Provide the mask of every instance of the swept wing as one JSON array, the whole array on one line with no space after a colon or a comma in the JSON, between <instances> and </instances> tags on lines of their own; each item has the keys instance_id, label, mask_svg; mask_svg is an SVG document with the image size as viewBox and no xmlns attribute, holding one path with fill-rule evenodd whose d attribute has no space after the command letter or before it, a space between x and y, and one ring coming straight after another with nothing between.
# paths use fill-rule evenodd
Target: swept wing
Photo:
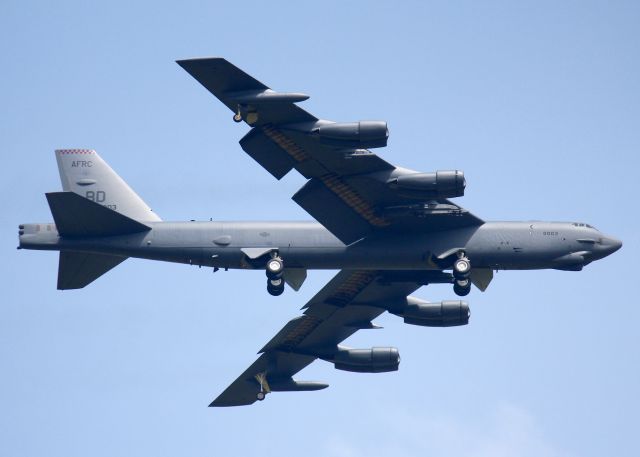
<instances>
[{"instance_id":1,"label":"swept wing","mask_svg":"<svg viewBox=\"0 0 640 457\"><path fill-rule=\"evenodd\" d=\"M386 123L370 121L341 124L319 119L294 104L309 98L305 94L275 92L223 58L204 58L177 61L182 67L236 114L235 120L243 120L253 128L240 140L241 148L279 180L293 168L309 180L292 198L345 244L350 244L374 232L378 231L432 231L483 224L481 220L466 210L444 198L426 197L414 184L419 181L409 177L404 188L398 188L398 176L418 175L412 171L394 166L366 148L386 146Z\"/></svg>"},{"instance_id":2,"label":"swept wing","mask_svg":"<svg viewBox=\"0 0 640 457\"><path fill-rule=\"evenodd\" d=\"M422 301L407 296L423 285L434 282L450 282L450 275L438 272L393 272L362 270L342 270L304 306L304 314L290 321L261 349L259 358L246 370L221 394L209 406L233 406L253 404L256 400L259 392L317 390L327 387L324 383L297 381L293 379L294 375L318 358L333 362L339 351L344 350L339 344L358 330L376 328L372 321L386 310L404 316L406 322L422 325L427 324L411 321L406 307L416 306ZM461 302L451 302L453 306L458 306L462 313L468 313L468 308ZM456 316L457 322L448 325L465 324L469 314L463 316ZM446 321L440 321L440 325L447 325Z\"/></svg>"}]
</instances>

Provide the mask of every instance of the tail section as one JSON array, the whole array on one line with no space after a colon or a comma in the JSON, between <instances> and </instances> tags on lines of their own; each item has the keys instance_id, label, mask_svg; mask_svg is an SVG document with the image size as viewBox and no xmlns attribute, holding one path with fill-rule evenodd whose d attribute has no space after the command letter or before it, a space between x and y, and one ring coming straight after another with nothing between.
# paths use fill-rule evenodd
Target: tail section
<instances>
[{"instance_id":1,"label":"tail section","mask_svg":"<svg viewBox=\"0 0 640 457\"><path fill-rule=\"evenodd\" d=\"M61 290L83 288L125 260L126 256L89 252L94 238L117 236L146 232L152 229L145 223L161 221L151 209L113 170L94 150L82 149L55 150L63 191L45 194L56 224L24 224L20 226L20 247L28 249L60 250L57 288ZM73 239L81 241L82 250L73 250Z\"/></svg>"},{"instance_id":2,"label":"tail section","mask_svg":"<svg viewBox=\"0 0 640 457\"><path fill-rule=\"evenodd\" d=\"M84 149L62 149L55 152L64 192L73 192L89 200L99 204L137 221L150 222L161 220L151 209L103 159L94 150Z\"/></svg>"},{"instance_id":3,"label":"tail section","mask_svg":"<svg viewBox=\"0 0 640 457\"><path fill-rule=\"evenodd\" d=\"M46 195L58 232L63 237L96 237L122 235L148 231L150 227L120 213L80 196L73 192L53 192Z\"/></svg>"},{"instance_id":4,"label":"tail section","mask_svg":"<svg viewBox=\"0 0 640 457\"><path fill-rule=\"evenodd\" d=\"M85 198L73 192L57 192L46 194L59 236L70 238L97 237L123 235L149 231L149 227L137 221ZM83 288L128 258L124 256L67 251L60 251L57 288L62 290Z\"/></svg>"},{"instance_id":5,"label":"tail section","mask_svg":"<svg viewBox=\"0 0 640 457\"><path fill-rule=\"evenodd\" d=\"M94 150L80 149L56 150L56 157L63 189L66 192L54 192L46 195L59 235L63 237L96 237L122 235L146 231L150 228L141 222L161 221L151 209L103 159ZM60 251L57 288L62 290L83 288L128 258L126 257L102 254Z\"/></svg>"}]
</instances>

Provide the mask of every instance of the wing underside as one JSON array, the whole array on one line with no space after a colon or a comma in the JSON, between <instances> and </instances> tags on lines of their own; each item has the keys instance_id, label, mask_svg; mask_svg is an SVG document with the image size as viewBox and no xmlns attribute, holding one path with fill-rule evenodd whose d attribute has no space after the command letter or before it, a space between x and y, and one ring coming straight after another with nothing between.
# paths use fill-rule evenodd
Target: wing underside
<instances>
[{"instance_id":1,"label":"wing underside","mask_svg":"<svg viewBox=\"0 0 640 457\"><path fill-rule=\"evenodd\" d=\"M446 190L438 182L438 173L424 174L392 165L369 149L387 145L388 131L385 122L375 121L337 123L319 119L295 104L308 98L305 94L276 92L221 57L177 61L180 65L234 113L234 121L245 121L252 129L239 141L242 149L278 180L294 169L308 180L292 199L345 244L351 244L372 234L406 235L410 233L436 231L481 225L484 221L444 197L460 196L464 191L463 174L456 171L448 176L456 178L454 190ZM425 317L406 313L420 301L407 296L421 286L433 282L453 282L451 274L440 272L402 272L355 270L342 270L304 306L304 314L290 321L261 349L259 358L226 389L210 406L230 406L252 404L262 394L272 391L319 390L326 384L293 380L294 375L318 358L333 362L340 349L339 344L360 329L376 328L372 320L385 311L404 316L406 322L427 325L418 321ZM465 305L442 302L433 309L437 316L446 307L453 312L453 322L439 320L436 325L463 325Z\"/></svg>"},{"instance_id":2,"label":"wing underside","mask_svg":"<svg viewBox=\"0 0 640 457\"><path fill-rule=\"evenodd\" d=\"M387 231L434 231L483 224L482 220L447 199L428 197L416 192L403 192L389 184L398 176L416 172L395 167L368 149L350 141L327 141L317 133L335 123L319 119L294 104L307 98L304 94L275 92L221 57L178 61L181 66L253 129L239 142L243 150L279 180L294 168L309 181L292 197L296 202L344 243L350 244L374 232ZM385 140L368 147L386 146ZM348 127L356 129L361 123L350 123Z\"/></svg>"},{"instance_id":3,"label":"wing underside","mask_svg":"<svg viewBox=\"0 0 640 457\"><path fill-rule=\"evenodd\" d=\"M327 387L323 383L293 380L294 375L318 358L331 361L340 343L360 329L376 328L372 321L386 310L394 306L405 306L408 295L425 283L414 277L389 279L381 271L344 270L339 273L304 306L304 314L290 321L261 349L259 358L228 387L210 406L234 406L251 404L256 401L258 392L316 390Z\"/></svg>"}]
</instances>

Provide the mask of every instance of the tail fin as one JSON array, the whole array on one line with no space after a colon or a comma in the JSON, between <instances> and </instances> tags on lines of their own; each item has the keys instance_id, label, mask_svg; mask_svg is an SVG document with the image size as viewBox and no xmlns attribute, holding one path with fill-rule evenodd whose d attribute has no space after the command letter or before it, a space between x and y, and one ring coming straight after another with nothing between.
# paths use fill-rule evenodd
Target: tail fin
<instances>
[{"instance_id":1,"label":"tail fin","mask_svg":"<svg viewBox=\"0 0 640 457\"><path fill-rule=\"evenodd\" d=\"M150 208L104 160L100 158L96 151L87 149L63 149L56 151L56 158L64 191L74 192L79 195L137 221L157 221L161 220Z\"/></svg>"}]
</instances>

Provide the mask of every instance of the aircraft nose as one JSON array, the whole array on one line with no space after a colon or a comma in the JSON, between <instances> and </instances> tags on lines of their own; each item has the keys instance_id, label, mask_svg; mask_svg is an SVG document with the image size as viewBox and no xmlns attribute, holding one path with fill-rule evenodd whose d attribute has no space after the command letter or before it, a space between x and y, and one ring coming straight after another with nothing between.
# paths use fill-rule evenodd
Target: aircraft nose
<instances>
[{"instance_id":1,"label":"aircraft nose","mask_svg":"<svg viewBox=\"0 0 640 457\"><path fill-rule=\"evenodd\" d=\"M600 242L597 246L596 250L594 253L598 258L602 258L610 255L618 250L622 247L622 242L618 239L613 237L607 236L602 236Z\"/></svg>"},{"instance_id":2,"label":"aircraft nose","mask_svg":"<svg viewBox=\"0 0 640 457\"><path fill-rule=\"evenodd\" d=\"M622 241L616 238L612 237L606 237L605 240L606 247L609 255L619 250L622 246Z\"/></svg>"}]
</instances>

